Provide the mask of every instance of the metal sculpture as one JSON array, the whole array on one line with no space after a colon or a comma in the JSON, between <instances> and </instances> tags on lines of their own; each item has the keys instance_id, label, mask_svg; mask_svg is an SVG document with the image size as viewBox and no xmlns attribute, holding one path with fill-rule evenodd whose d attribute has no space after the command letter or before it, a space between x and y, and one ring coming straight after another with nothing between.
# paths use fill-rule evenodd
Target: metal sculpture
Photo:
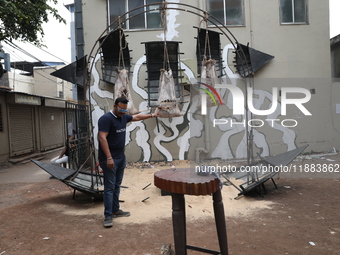
<instances>
[{"instance_id":1,"label":"metal sculpture","mask_svg":"<svg viewBox=\"0 0 340 255\"><path fill-rule=\"evenodd\" d=\"M101 56L102 60L103 80L109 83L117 85L119 75L122 74L122 80L127 79L130 65L129 49L121 28L123 24L142 12L159 11L164 15L167 10L175 10L198 16L215 27L219 33L202 30L200 31L204 33L208 33L209 40L218 34L226 37L234 47L237 60L242 60L238 62L239 70L252 70L252 74L255 68L250 69L246 50L242 47L237 48L240 45L235 37L225 25L205 11L193 6L182 3L161 2L144 5L130 11L122 15L114 21L104 30L95 43L89 54L88 60L84 68L75 68L72 65L72 70L83 71L83 83L77 80L77 84L83 84L89 94L87 98L89 99L87 113L89 123L92 123L91 106L91 92L89 88L92 70L96 64L94 60L96 56ZM94 134L92 125L92 130L83 137L87 144L86 149L82 152L85 154L86 162L74 164L70 164L78 170L66 169L65 171L72 174L66 178L57 178L66 184L86 193L101 196L102 192L99 188L102 177L99 172L94 151ZM178 82L179 74L180 70L173 67L171 61L166 62L167 55L163 54L163 62L167 64L157 70L156 79L150 80L150 76L148 83L149 89L151 83L159 80L158 87L163 87L165 92L159 91L159 98L149 98L149 107L159 107L166 112L165 117L171 117L179 114L179 110L177 104L179 95L175 87L175 91L171 85L170 91L165 91L170 88L166 83ZM178 56L178 42L167 42L164 36L164 41L152 43L147 41L146 46L146 54L148 54L148 47L155 45L163 45L162 49L168 54L171 48L176 48L175 52ZM215 60L218 66L218 71L222 74L222 67L220 58L218 59L206 59L202 65L204 74L208 65L212 67L209 72L214 72ZM50 166L34 162L46 171L50 171ZM88 175L91 176L91 184L82 184ZM117 70L121 65L123 59L124 66L127 71ZM220 49L209 47L216 54L220 54ZM86 174L83 173L83 169L86 164ZM168 96L168 98L162 98L163 94ZM179 60L175 64L178 69ZM209 88L210 84L206 84L205 88ZM215 45L217 41L209 42ZM75 80L72 74L70 79ZM150 100L155 100L152 105ZM242 77L249 77L244 75L241 74ZM140 10L136 15L136 10ZM170 108L174 111L172 114Z\"/></svg>"}]
</instances>

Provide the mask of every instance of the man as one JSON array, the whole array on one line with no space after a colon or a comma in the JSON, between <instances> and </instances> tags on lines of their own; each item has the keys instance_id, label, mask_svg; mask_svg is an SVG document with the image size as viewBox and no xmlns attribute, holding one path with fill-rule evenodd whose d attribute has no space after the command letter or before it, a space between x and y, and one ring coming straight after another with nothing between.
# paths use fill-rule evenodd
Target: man
<instances>
[{"instance_id":1,"label":"man","mask_svg":"<svg viewBox=\"0 0 340 255\"><path fill-rule=\"evenodd\" d=\"M103 115L98 121L98 133L99 147L98 154L99 162L104 174L104 217L105 215L104 223L104 227L112 227L112 217L125 217L130 216L131 213L120 210L119 203L120 186L122 181L126 164L124 150L125 146L126 124L131 121L138 121L154 117L158 117L158 113L152 114L147 114L127 115L127 109L128 99L120 97L115 100L113 110Z\"/></svg>"}]
</instances>

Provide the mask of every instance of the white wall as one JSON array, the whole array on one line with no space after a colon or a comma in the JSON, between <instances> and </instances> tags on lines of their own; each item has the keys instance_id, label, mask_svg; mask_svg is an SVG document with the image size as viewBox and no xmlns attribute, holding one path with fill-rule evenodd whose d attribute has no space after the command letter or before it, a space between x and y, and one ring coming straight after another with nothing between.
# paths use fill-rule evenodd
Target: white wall
<instances>
[{"instance_id":1,"label":"white wall","mask_svg":"<svg viewBox=\"0 0 340 255\"><path fill-rule=\"evenodd\" d=\"M26 93L30 94L34 94L34 78L29 76L22 75L16 72L8 72L9 86L13 91Z\"/></svg>"},{"instance_id":2,"label":"white wall","mask_svg":"<svg viewBox=\"0 0 340 255\"><path fill-rule=\"evenodd\" d=\"M62 99L69 100L73 100L72 89L72 85L71 83L51 75L49 74L55 71L64 67L65 66L57 66L53 67L38 67L34 68L34 81L35 85L34 90L36 95L46 96L47 97L60 98L59 92L63 92L64 97L63 95Z\"/></svg>"}]
</instances>

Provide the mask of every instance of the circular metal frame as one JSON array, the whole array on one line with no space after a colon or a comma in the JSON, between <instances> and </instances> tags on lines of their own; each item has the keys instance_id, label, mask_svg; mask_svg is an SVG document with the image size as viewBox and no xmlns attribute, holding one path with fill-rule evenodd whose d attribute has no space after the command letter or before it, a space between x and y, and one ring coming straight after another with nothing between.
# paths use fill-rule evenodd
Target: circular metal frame
<instances>
[{"instance_id":1,"label":"circular metal frame","mask_svg":"<svg viewBox=\"0 0 340 255\"><path fill-rule=\"evenodd\" d=\"M129 20L134 18L137 16L153 11L159 11L164 13L168 10L174 10L192 14L202 18L203 21L210 22L216 28L227 38L234 48L237 55L242 61L242 65L244 65L243 70L245 70L249 68L248 64L246 60L246 56L242 48L238 50L237 49L238 42L236 38L232 33L226 26L213 16L206 11L194 6L182 3L170 2L158 2L154 3L140 6L127 12L120 16L109 25L99 36L92 48L90 52L89 57L86 64L86 75L84 75L84 86L88 91L89 111L92 112L90 89L89 83L91 79L91 73L95 63L95 62L91 60L96 58L95 57L101 49L99 40L106 34L109 34L111 30L113 31L118 28ZM251 140L251 134L247 128L246 132L249 136L247 140L247 150L249 150L249 140ZM144 9L137 14L129 16L130 14L140 9ZM146 8L151 6L155 6L157 5L161 7L155 8ZM89 113L90 123L92 123L92 117ZM92 145L93 143L93 134L92 136ZM105 38L101 43L105 42ZM248 114L246 114L246 118L248 118ZM91 125L92 131L94 127ZM246 98L246 105L248 100ZM249 156L248 159L249 162Z\"/></svg>"}]
</instances>

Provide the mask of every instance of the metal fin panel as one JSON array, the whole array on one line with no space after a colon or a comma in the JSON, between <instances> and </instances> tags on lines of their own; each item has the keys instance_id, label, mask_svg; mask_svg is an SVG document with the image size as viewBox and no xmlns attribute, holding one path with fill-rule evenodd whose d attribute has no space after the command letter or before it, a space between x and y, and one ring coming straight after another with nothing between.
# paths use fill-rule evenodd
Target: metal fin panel
<instances>
[{"instance_id":1,"label":"metal fin panel","mask_svg":"<svg viewBox=\"0 0 340 255\"><path fill-rule=\"evenodd\" d=\"M55 177L60 180L64 180L76 173L76 170L64 168L59 166L53 165L43 162L31 159L31 161L37 165L45 171Z\"/></svg>"},{"instance_id":2,"label":"metal fin panel","mask_svg":"<svg viewBox=\"0 0 340 255\"><path fill-rule=\"evenodd\" d=\"M86 56L85 56L58 70L51 73L50 75L54 76L80 86L84 86L84 76L86 68Z\"/></svg>"},{"instance_id":3,"label":"metal fin panel","mask_svg":"<svg viewBox=\"0 0 340 255\"><path fill-rule=\"evenodd\" d=\"M236 54L235 58L236 66L238 73L244 78L250 76L274 58L274 56L265 53L254 49L249 47L248 45L246 46L241 44L237 44Z\"/></svg>"},{"instance_id":4,"label":"metal fin panel","mask_svg":"<svg viewBox=\"0 0 340 255\"><path fill-rule=\"evenodd\" d=\"M306 145L304 146L275 156L273 156L263 159L266 162L274 166L285 166L292 162L294 159L308 147L308 145Z\"/></svg>"}]
</instances>

